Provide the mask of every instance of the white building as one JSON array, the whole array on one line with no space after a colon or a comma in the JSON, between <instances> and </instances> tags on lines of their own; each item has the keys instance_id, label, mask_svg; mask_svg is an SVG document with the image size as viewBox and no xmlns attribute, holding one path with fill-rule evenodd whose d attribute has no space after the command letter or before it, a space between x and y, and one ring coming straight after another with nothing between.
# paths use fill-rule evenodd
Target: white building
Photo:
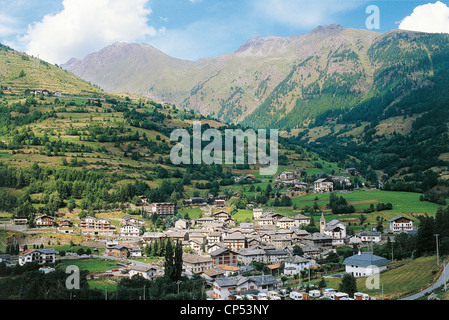
<instances>
[{"instance_id":1,"label":"white building","mask_svg":"<svg viewBox=\"0 0 449 320\"><path fill-rule=\"evenodd\" d=\"M134 224L130 223L126 224L121 227L120 234L123 237L139 237L140 235L140 227Z\"/></svg>"},{"instance_id":2,"label":"white building","mask_svg":"<svg viewBox=\"0 0 449 320\"><path fill-rule=\"evenodd\" d=\"M30 249L20 253L19 258L19 265L23 266L25 264L31 262L36 262L40 265L49 264L55 263L55 257L57 252L56 252L54 248L46 248L42 249Z\"/></svg>"},{"instance_id":3,"label":"white building","mask_svg":"<svg viewBox=\"0 0 449 320\"><path fill-rule=\"evenodd\" d=\"M381 233L379 232L361 232L360 235L361 241L365 243L379 243L382 239Z\"/></svg>"},{"instance_id":4,"label":"white building","mask_svg":"<svg viewBox=\"0 0 449 320\"><path fill-rule=\"evenodd\" d=\"M322 178L317 180L314 182L314 191L317 192L332 192L333 190L333 181L329 179L326 178Z\"/></svg>"},{"instance_id":5,"label":"white building","mask_svg":"<svg viewBox=\"0 0 449 320\"><path fill-rule=\"evenodd\" d=\"M403 216L398 216L394 218L389 220L390 226L390 230L394 233L409 232L413 231L413 221L410 219Z\"/></svg>"},{"instance_id":6,"label":"white building","mask_svg":"<svg viewBox=\"0 0 449 320\"><path fill-rule=\"evenodd\" d=\"M243 276L232 277L216 278L212 284L212 297L217 300L228 300L231 295L238 294L245 294L245 292L252 290L256 290L260 292L269 293L267 292L277 288L278 282L273 276L269 275L264 275L260 276L243 277Z\"/></svg>"},{"instance_id":7,"label":"white building","mask_svg":"<svg viewBox=\"0 0 449 320\"><path fill-rule=\"evenodd\" d=\"M315 265L314 261L313 260L309 260L302 257L297 256L293 256L295 257L285 260L284 269L284 273L285 275L289 275L300 274L301 271L305 269L310 269L311 266Z\"/></svg>"},{"instance_id":8,"label":"white building","mask_svg":"<svg viewBox=\"0 0 449 320\"><path fill-rule=\"evenodd\" d=\"M362 254L359 250L359 254L346 258L343 262L345 269L346 273L352 274L356 277L370 276L376 273L379 273L387 269L388 260L382 257L367 253Z\"/></svg>"},{"instance_id":9,"label":"white building","mask_svg":"<svg viewBox=\"0 0 449 320\"><path fill-rule=\"evenodd\" d=\"M130 277L137 275L141 276L146 279L148 280L152 280L156 275L157 270L155 267L149 266L131 265L133 266L128 267L129 272L128 273Z\"/></svg>"}]
</instances>

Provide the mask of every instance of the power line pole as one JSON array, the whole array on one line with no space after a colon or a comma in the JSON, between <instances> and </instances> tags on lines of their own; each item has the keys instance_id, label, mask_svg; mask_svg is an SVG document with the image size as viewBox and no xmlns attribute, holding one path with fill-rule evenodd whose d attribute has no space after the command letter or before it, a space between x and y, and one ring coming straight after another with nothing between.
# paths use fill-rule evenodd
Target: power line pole
<instances>
[{"instance_id":1,"label":"power line pole","mask_svg":"<svg viewBox=\"0 0 449 320\"><path fill-rule=\"evenodd\" d=\"M439 265L439 257L438 242L438 238L439 234L434 234L434 235L436 238L436 242L437 258L437 265Z\"/></svg>"}]
</instances>

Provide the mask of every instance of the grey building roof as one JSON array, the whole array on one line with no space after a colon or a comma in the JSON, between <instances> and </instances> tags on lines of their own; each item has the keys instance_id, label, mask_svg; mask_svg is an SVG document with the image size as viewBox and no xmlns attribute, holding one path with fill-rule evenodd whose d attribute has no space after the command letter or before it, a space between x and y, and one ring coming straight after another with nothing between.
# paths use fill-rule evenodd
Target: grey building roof
<instances>
[{"instance_id":1,"label":"grey building roof","mask_svg":"<svg viewBox=\"0 0 449 320\"><path fill-rule=\"evenodd\" d=\"M345 259L342 263L346 265L369 266L378 266L378 267L387 265L389 261L386 259L382 257L371 254L363 253L355 255L354 255Z\"/></svg>"}]
</instances>

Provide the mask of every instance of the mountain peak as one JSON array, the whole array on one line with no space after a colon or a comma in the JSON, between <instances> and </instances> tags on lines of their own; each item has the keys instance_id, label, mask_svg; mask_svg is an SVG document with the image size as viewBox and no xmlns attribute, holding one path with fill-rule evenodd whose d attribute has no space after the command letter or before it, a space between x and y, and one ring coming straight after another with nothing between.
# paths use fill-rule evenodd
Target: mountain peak
<instances>
[{"instance_id":1,"label":"mountain peak","mask_svg":"<svg viewBox=\"0 0 449 320\"><path fill-rule=\"evenodd\" d=\"M346 29L342 26L338 24L330 24L328 25L318 26L309 33L312 34L320 34L329 35L336 34L341 32Z\"/></svg>"}]
</instances>

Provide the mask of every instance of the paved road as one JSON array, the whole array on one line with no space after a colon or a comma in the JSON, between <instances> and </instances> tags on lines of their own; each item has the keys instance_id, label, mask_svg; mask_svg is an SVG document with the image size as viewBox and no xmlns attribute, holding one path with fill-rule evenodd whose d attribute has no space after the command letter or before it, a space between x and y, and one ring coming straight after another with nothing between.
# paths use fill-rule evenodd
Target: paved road
<instances>
[{"instance_id":1,"label":"paved road","mask_svg":"<svg viewBox=\"0 0 449 320\"><path fill-rule=\"evenodd\" d=\"M438 281L428 288L418 293L413 295L406 298L400 299L403 300L415 300L420 298L424 296L425 294L433 292L433 291L442 286L449 280L449 266L446 266L445 271L446 272L443 271L441 277L437 280Z\"/></svg>"}]
</instances>

